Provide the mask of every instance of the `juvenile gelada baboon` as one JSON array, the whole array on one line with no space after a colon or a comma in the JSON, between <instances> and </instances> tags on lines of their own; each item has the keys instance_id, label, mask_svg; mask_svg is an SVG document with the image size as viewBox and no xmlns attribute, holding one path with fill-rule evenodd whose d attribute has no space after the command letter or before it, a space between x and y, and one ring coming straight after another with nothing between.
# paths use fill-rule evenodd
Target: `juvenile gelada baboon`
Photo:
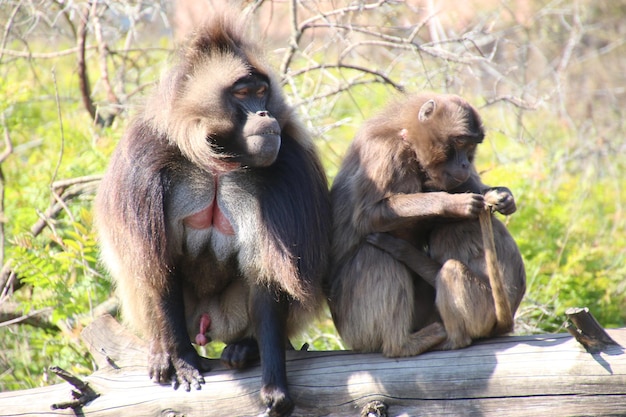
<instances>
[{"instance_id":1,"label":"juvenile gelada baboon","mask_svg":"<svg viewBox=\"0 0 626 417\"><path fill-rule=\"evenodd\" d=\"M511 214L517 209L511 192L506 187L488 187L482 183L473 163L476 147L485 138L482 123L476 110L459 96L426 93L408 96L393 103L379 115L367 121L354 139L331 189L334 232L329 290L329 302L334 321L343 340L355 350L380 352L391 357L416 355L431 349L453 349L469 345L475 339L511 331L513 316L525 291L525 271L519 250L503 224L493 217L493 230L497 256L497 269L503 277L505 295L494 301L497 306L508 306L509 314L498 323L490 285L478 217L487 203L500 213Z\"/></svg>"},{"instance_id":2,"label":"juvenile gelada baboon","mask_svg":"<svg viewBox=\"0 0 626 417\"><path fill-rule=\"evenodd\" d=\"M271 416L290 415L294 405L287 390L284 353L289 338L318 312L323 302L321 281L327 270L330 241L330 202L326 178L312 142L283 99L277 79L263 59L258 47L244 35L246 27L228 13L220 13L199 29L181 52L179 63L165 75L143 109L132 122L113 155L96 198L96 212L103 259L112 274L127 320L150 340L149 375L155 382L199 388L207 365L191 344L203 345L214 339L227 342L221 358L228 367L240 368L261 357L262 374L261 397Z\"/></svg>"}]
</instances>

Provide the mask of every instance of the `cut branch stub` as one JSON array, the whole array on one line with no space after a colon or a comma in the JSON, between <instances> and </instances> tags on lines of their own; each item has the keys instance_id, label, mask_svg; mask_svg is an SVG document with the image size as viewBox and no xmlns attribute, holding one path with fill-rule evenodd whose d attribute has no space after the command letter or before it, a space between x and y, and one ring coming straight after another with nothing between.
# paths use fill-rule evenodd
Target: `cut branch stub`
<instances>
[{"instance_id":1,"label":"cut branch stub","mask_svg":"<svg viewBox=\"0 0 626 417\"><path fill-rule=\"evenodd\" d=\"M578 342L582 344L589 353L597 353L603 351L610 346L621 346L610 337L591 313L588 308L568 308L565 313L570 321L567 326L568 331Z\"/></svg>"},{"instance_id":2,"label":"cut branch stub","mask_svg":"<svg viewBox=\"0 0 626 417\"><path fill-rule=\"evenodd\" d=\"M59 403L55 403L50 406L52 410L69 408L76 409L82 407L100 396L101 395L97 393L85 382L57 366L54 366L49 369L57 375L75 387L77 389L72 391L73 400Z\"/></svg>"}]
</instances>

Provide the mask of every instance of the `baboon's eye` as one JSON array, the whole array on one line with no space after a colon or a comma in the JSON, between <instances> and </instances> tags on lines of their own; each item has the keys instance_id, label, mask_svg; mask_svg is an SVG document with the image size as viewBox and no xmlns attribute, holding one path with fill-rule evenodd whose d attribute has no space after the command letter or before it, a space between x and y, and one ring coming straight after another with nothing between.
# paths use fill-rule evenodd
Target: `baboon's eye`
<instances>
[{"instance_id":1,"label":"baboon's eye","mask_svg":"<svg viewBox=\"0 0 626 417\"><path fill-rule=\"evenodd\" d=\"M268 90L268 86L267 85L263 85L257 90L256 94L258 98L263 98L266 94Z\"/></svg>"},{"instance_id":2,"label":"baboon's eye","mask_svg":"<svg viewBox=\"0 0 626 417\"><path fill-rule=\"evenodd\" d=\"M456 137L452 139L452 142L456 148L460 148L464 147L468 144L467 140L463 137Z\"/></svg>"},{"instance_id":3,"label":"baboon's eye","mask_svg":"<svg viewBox=\"0 0 626 417\"><path fill-rule=\"evenodd\" d=\"M235 98L242 100L246 98L248 98L247 97L249 93L249 88L247 87L240 87L242 88L238 88L234 89L232 93Z\"/></svg>"}]
</instances>

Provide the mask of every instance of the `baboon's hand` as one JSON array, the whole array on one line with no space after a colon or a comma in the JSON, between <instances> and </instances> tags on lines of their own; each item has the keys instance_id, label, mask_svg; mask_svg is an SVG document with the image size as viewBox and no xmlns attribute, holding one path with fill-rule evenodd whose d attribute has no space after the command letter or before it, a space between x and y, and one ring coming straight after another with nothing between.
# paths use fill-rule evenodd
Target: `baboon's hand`
<instances>
[{"instance_id":1,"label":"baboon's hand","mask_svg":"<svg viewBox=\"0 0 626 417\"><path fill-rule=\"evenodd\" d=\"M485 203L484 197L480 194L468 193L461 193L459 194L447 194L447 200L443 208L445 216L461 218L476 218L480 212L484 209Z\"/></svg>"},{"instance_id":2,"label":"baboon's hand","mask_svg":"<svg viewBox=\"0 0 626 417\"><path fill-rule=\"evenodd\" d=\"M258 344L256 340L252 338L245 338L235 343L228 344L223 350L221 356L221 360L222 364L231 369L242 369L248 366L255 361L259 360L260 356Z\"/></svg>"},{"instance_id":3,"label":"baboon's hand","mask_svg":"<svg viewBox=\"0 0 626 417\"><path fill-rule=\"evenodd\" d=\"M163 350L159 340L152 340L150 347L150 352L148 358L148 373L151 380L158 384L166 383L170 380L173 371L170 359L170 355Z\"/></svg>"},{"instance_id":4,"label":"baboon's hand","mask_svg":"<svg viewBox=\"0 0 626 417\"><path fill-rule=\"evenodd\" d=\"M192 386L197 390L201 390L201 384L206 383L200 371L200 359L197 353L193 351L184 356L177 358L172 358L172 362L174 369L174 374L171 382L174 389L178 389L179 385L183 387L185 391L190 391Z\"/></svg>"},{"instance_id":5,"label":"baboon's hand","mask_svg":"<svg viewBox=\"0 0 626 417\"><path fill-rule=\"evenodd\" d=\"M183 386L186 391L190 391L192 386L196 389L200 390L200 385L205 382L200 370L209 371L207 363L203 362L198 354L190 345L188 350L183 355L176 357L165 351L160 342L157 340L151 343L150 353L148 359L148 365L149 377L155 382L161 384L166 383L170 381L173 388L177 390L179 386Z\"/></svg>"},{"instance_id":6,"label":"baboon's hand","mask_svg":"<svg viewBox=\"0 0 626 417\"><path fill-rule=\"evenodd\" d=\"M516 205L515 200L511 192L508 188L504 187L494 187L485 192L485 203L493 208L494 210L499 212L504 215L510 215L516 211Z\"/></svg>"}]
</instances>

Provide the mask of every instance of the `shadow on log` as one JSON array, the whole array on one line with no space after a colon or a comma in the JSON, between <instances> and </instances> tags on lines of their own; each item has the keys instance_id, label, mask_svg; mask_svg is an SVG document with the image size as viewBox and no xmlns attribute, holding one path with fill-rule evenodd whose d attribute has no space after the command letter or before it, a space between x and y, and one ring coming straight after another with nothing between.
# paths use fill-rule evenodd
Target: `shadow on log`
<instances>
[{"instance_id":1,"label":"shadow on log","mask_svg":"<svg viewBox=\"0 0 626 417\"><path fill-rule=\"evenodd\" d=\"M296 404L295 416L357 416L361 415L418 416L597 416L626 415L626 356L621 346L626 345L626 328L607 330L606 335L612 341L595 353L590 353L569 334L558 334L502 337L478 342L467 348L455 351L431 352L413 358L387 359L378 354L356 354L344 351L319 352L289 351L287 366L290 389ZM200 391L187 392L152 383L147 376L146 363L147 352L145 343L130 334L110 316L102 316L85 330L82 336L101 369L83 380L99 397L74 409L51 409L52 404L71 402L73 386L68 383L28 390L0 393L0 411L5 416L247 416L261 414L262 406L259 399L260 369L257 365L246 371L225 370L215 359L212 371L205 375L206 382Z\"/></svg>"}]
</instances>

